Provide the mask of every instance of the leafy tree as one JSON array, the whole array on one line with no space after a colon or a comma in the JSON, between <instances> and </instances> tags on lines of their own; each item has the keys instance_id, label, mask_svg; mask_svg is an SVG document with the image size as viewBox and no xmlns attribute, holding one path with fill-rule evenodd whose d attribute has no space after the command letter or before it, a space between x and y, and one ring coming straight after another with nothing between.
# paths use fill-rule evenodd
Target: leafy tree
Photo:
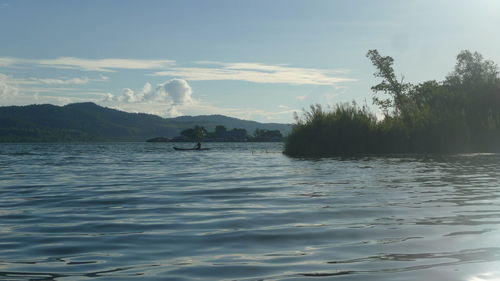
<instances>
[{"instance_id":1,"label":"leafy tree","mask_svg":"<svg viewBox=\"0 0 500 281\"><path fill-rule=\"evenodd\" d=\"M457 56L457 62L452 73L447 76L446 82L451 85L464 86L467 84L477 85L483 83L497 83L498 75L499 74L497 65L492 60L484 60L483 56L477 52L473 53L467 50L462 50Z\"/></svg>"},{"instance_id":2,"label":"leafy tree","mask_svg":"<svg viewBox=\"0 0 500 281\"><path fill-rule=\"evenodd\" d=\"M215 129L214 133L215 137L222 138L226 136L227 132L227 131L226 127L221 125L217 125L215 128Z\"/></svg>"},{"instance_id":3,"label":"leafy tree","mask_svg":"<svg viewBox=\"0 0 500 281\"><path fill-rule=\"evenodd\" d=\"M189 128L189 129L182 130L180 134L182 134L180 135L189 139L195 139L195 132L193 128Z\"/></svg>"},{"instance_id":4,"label":"leafy tree","mask_svg":"<svg viewBox=\"0 0 500 281\"><path fill-rule=\"evenodd\" d=\"M194 129L195 133L195 139L199 141L200 140L201 140L207 136L207 130L202 126L200 126L196 125Z\"/></svg>"},{"instance_id":5,"label":"leafy tree","mask_svg":"<svg viewBox=\"0 0 500 281\"><path fill-rule=\"evenodd\" d=\"M194 128L186 129L182 131L181 132L181 136L183 136L189 139L193 140L200 141L207 136L207 132L205 128L203 126L199 126L197 124Z\"/></svg>"},{"instance_id":6,"label":"leafy tree","mask_svg":"<svg viewBox=\"0 0 500 281\"><path fill-rule=\"evenodd\" d=\"M403 83L404 79L403 75L399 82L394 72L393 65L394 61L392 57L388 56L381 56L377 50L369 50L366 56L371 60L373 65L378 69L373 75L378 78L382 78L382 82L370 88L374 91L373 103L381 108L387 117L390 113L391 108L394 114L398 114L401 110L403 106L403 103L412 85L408 83ZM380 98L377 94L381 92L389 97L387 98Z\"/></svg>"},{"instance_id":7,"label":"leafy tree","mask_svg":"<svg viewBox=\"0 0 500 281\"><path fill-rule=\"evenodd\" d=\"M256 129L254 132L253 136L257 139L281 139L282 137L282 135L280 131L278 130L272 130L260 129Z\"/></svg>"},{"instance_id":8,"label":"leafy tree","mask_svg":"<svg viewBox=\"0 0 500 281\"><path fill-rule=\"evenodd\" d=\"M237 140L243 140L247 138L247 131L244 129L237 128L233 128L233 129L227 132L227 135L231 138Z\"/></svg>"}]
</instances>

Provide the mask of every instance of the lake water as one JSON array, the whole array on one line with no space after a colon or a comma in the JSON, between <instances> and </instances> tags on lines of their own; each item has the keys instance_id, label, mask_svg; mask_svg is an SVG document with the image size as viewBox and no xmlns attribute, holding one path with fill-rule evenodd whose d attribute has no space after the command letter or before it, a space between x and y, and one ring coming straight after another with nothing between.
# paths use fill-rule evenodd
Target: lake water
<instances>
[{"instance_id":1,"label":"lake water","mask_svg":"<svg viewBox=\"0 0 500 281\"><path fill-rule=\"evenodd\" d=\"M100 144L0 144L0 280L288 280L500 280L500 154L481 154L408 156L313 159L294 159L282 155L283 143L206 144L210 151L174 151L169 143L104 143Z\"/></svg>"}]
</instances>

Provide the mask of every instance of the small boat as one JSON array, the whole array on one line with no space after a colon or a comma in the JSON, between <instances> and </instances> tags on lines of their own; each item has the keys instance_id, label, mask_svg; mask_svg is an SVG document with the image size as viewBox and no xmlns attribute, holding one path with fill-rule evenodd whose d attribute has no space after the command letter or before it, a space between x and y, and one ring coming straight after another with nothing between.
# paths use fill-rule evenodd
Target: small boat
<instances>
[{"instance_id":1,"label":"small boat","mask_svg":"<svg viewBox=\"0 0 500 281\"><path fill-rule=\"evenodd\" d=\"M203 151L201 150L205 151L210 149L208 148L184 148L174 147L173 146L174 150L181 151Z\"/></svg>"}]
</instances>

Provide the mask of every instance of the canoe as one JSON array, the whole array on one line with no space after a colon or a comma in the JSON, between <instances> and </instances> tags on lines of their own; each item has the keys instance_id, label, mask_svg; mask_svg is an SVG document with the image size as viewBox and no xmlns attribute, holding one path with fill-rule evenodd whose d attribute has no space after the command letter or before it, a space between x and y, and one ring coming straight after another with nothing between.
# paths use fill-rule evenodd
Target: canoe
<instances>
[{"instance_id":1,"label":"canoe","mask_svg":"<svg viewBox=\"0 0 500 281\"><path fill-rule=\"evenodd\" d=\"M194 151L209 150L209 148L199 148L201 149L193 148L184 148L174 147L173 146L174 150L181 151Z\"/></svg>"}]
</instances>

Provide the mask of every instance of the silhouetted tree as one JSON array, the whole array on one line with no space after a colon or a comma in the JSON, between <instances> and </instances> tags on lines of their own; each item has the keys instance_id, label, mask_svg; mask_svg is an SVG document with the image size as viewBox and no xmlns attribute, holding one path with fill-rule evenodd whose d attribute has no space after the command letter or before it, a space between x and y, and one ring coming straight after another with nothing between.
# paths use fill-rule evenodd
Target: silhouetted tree
<instances>
[{"instance_id":1,"label":"silhouetted tree","mask_svg":"<svg viewBox=\"0 0 500 281\"><path fill-rule=\"evenodd\" d=\"M227 132L227 131L226 127L221 125L217 125L215 128L215 129L214 133L215 137L220 138L224 138L226 136Z\"/></svg>"},{"instance_id":2,"label":"silhouetted tree","mask_svg":"<svg viewBox=\"0 0 500 281\"><path fill-rule=\"evenodd\" d=\"M377 50L369 50L366 56L371 60L373 65L377 68L377 72L373 73L375 77L383 79L382 82L370 88L374 91L373 103L381 108L385 115L390 115L390 109L392 109L396 115L400 112L401 108L411 86L411 84L403 82L404 78L402 75L401 81L398 81L393 69L393 58L388 56L381 56ZM384 99L376 95L380 92L390 96Z\"/></svg>"},{"instance_id":3,"label":"silhouetted tree","mask_svg":"<svg viewBox=\"0 0 500 281\"><path fill-rule=\"evenodd\" d=\"M183 136L189 139L199 141L206 137L207 133L206 129L202 126L199 126L197 125L193 128L186 129L182 131L181 132L181 136Z\"/></svg>"},{"instance_id":4,"label":"silhouetted tree","mask_svg":"<svg viewBox=\"0 0 500 281\"><path fill-rule=\"evenodd\" d=\"M282 135L280 131L278 130L272 130L260 129L256 129L253 134L254 138L261 140L270 140L281 139L282 137Z\"/></svg>"}]
</instances>

